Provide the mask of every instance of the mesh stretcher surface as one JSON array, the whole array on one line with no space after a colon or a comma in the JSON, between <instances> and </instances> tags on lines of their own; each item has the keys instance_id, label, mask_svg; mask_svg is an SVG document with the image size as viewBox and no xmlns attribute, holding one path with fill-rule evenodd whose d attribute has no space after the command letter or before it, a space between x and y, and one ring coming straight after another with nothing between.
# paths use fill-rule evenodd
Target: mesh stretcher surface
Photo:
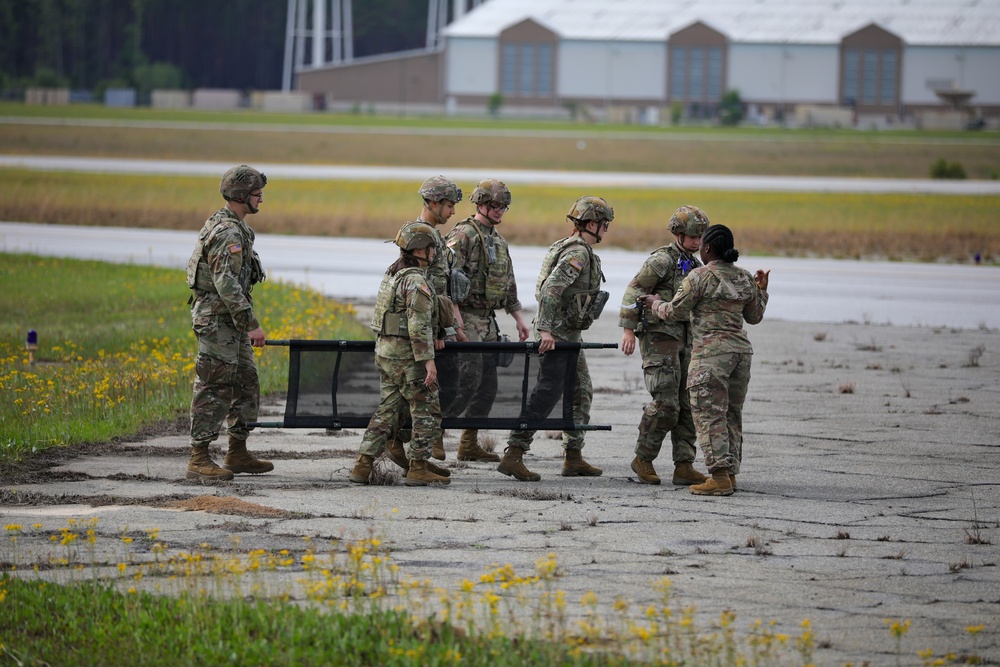
<instances>
[{"instance_id":1,"label":"mesh stretcher surface","mask_svg":"<svg viewBox=\"0 0 1000 667\"><path fill-rule=\"evenodd\" d=\"M272 342L289 345L288 393L283 423L259 425L293 428L365 428L379 404L380 382L374 354L374 341L290 340ZM576 387L576 363L583 344L577 343L561 343L545 354L562 357L558 366L564 382L555 406L548 418L529 420L525 417L525 408L538 379L539 358L532 343L449 343L437 356L474 354L483 356L484 363L496 365L500 353L513 353L513 362L507 367L497 366L498 392L489 416L472 418L458 414L444 414L442 424L445 429L466 428L493 429L574 430L572 397ZM606 429L610 427L590 426L589 429Z\"/></svg>"}]
</instances>

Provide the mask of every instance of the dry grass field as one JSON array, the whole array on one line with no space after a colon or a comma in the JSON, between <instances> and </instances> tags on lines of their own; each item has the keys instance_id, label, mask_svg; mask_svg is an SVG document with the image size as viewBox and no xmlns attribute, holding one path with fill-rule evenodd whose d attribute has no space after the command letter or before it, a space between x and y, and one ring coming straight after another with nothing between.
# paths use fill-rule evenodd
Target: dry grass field
<instances>
[{"instance_id":1,"label":"dry grass field","mask_svg":"<svg viewBox=\"0 0 1000 667\"><path fill-rule=\"evenodd\" d=\"M215 114L71 107L68 111L0 104L0 153L248 162L422 166L446 173L449 167L635 171L649 172L927 178L931 163L940 158L962 164L971 178L994 178L1000 169L1000 136L995 133L924 134L911 132L797 131L769 129L641 128L451 119L394 119L349 115L271 116L257 113ZM787 255L965 262L978 253L988 262L1000 261L1000 198L988 196L868 195L617 189L586 193L576 188L518 186L503 232L514 243L546 245L566 231L564 215L575 198L584 194L604 195L616 209L616 221L607 244L636 249L652 248L669 240L663 225L676 206L694 203L707 211L712 221L737 228L743 251ZM32 172L6 168L0 208L0 220L194 229L220 204L216 179ZM392 237L401 222L418 213L417 183L402 182L272 181L255 227L260 231L308 235ZM471 204L460 203L458 216L470 215ZM460 183L468 193L474 184Z\"/></svg>"}]
</instances>

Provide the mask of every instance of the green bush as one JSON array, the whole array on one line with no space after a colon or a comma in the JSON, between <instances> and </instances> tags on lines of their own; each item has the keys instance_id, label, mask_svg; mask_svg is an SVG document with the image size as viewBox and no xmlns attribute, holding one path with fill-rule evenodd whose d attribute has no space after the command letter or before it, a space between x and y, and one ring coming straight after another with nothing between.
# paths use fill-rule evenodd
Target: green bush
<instances>
[{"instance_id":1,"label":"green bush","mask_svg":"<svg viewBox=\"0 0 1000 667\"><path fill-rule=\"evenodd\" d=\"M744 118L744 113L743 104L738 90L731 90L726 92L721 101L719 112L720 121L723 126L734 126L739 124Z\"/></svg>"},{"instance_id":2,"label":"green bush","mask_svg":"<svg viewBox=\"0 0 1000 667\"><path fill-rule=\"evenodd\" d=\"M965 170L959 162L947 162L944 158L940 158L933 163L930 169L931 177L935 179L954 179L961 180L967 178Z\"/></svg>"},{"instance_id":3,"label":"green bush","mask_svg":"<svg viewBox=\"0 0 1000 667\"><path fill-rule=\"evenodd\" d=\"M489 114L494 117L498 117L501 108L504 102L503 95L497 91L489 97L487 106Z\"/></svg>"}]
</instances>

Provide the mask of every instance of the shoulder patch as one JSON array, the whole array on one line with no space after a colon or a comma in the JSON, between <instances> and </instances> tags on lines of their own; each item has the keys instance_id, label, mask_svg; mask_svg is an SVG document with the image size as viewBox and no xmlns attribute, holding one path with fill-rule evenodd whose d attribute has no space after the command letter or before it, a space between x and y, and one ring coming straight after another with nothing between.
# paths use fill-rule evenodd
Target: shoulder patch
<instances>
[{"instance_id":1,"label":"shoulder patch","mask_svg":"<svg viewBox=\"0 0 1000 667\"><path fill-rule=\"evenodd\" d=\"M583 262L579 258L574 257L570 258L568 264L578 271L583 271Z\"/></svg>"},{"instance_id":2,"label":"shoulder patch","mask_svg":"<svg viewBox=\"0 0 1000 667\"><path fill-rule=\"evenodd\" d=\"M428 298L432 298L432 295L428 287L425 283L420 285L419 290L425 294Z\"/></svg>"},{"instance_id":3,"label":"shoulder patch","mask_svg":"<svg viewBox=\"0 0 1000 667\"><path fill-rule=\"evenodd\" d=\"M233 243L235 244L231 244L228 248L229 252L234 254L239 253L243 250L240 243Z\"/></svg>"},{"instance_id":4,"label":"shoulder patch","mask_svg":"<svg viewBox=\"0 0 1000 667\"><path fill-rule=\"evenodd\" d=\"M447 243L447 247L452 248L459 243L459 239L457 238L451 238Z\"/></svg>"}]
</instances>

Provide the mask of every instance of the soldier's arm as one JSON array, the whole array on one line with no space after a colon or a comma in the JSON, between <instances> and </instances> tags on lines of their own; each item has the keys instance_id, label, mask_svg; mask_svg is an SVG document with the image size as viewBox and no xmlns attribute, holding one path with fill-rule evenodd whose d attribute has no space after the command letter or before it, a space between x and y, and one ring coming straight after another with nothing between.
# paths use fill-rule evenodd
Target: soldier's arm
<instances>
[{"instance_id":1,"label":"soldier's arm","mask_svg":"<svg viewBox=\"0 0 1000 667\"><path fill-rule=\"evenodd\" d=\"M655 262L652 258L648 258L627 287L622 299L622 306L619 317L619 327L630 329L636 329L641 312L635 308L625 309L629 306L634 306L637 298L642 295L651 293L663 276L662 269L659 262Z\"/></svg>"},{"instance_id":2,"label":"soldier's arm","mask_svg":"<svg viewBox=\"0 0 1000 667\"><path fill-rule=\"evenodd\" d=\"M579 276L585 271L589 271L589 254L585 251L570 249L563 253L544 282L540 291L540 301L536 324L539 331L551 331L559 315L563 294L566 288L574 283Z\"/></svg>"},{"instance_id":3,"label":"soldier's arm","mask_svg":"<svg viewBox=\"0 0 1000 667\"><path fill-rule=\"evenodd\" d=\"M472 244L471 240L458 225L448 234L445 240L446 249L450 251L450 268L464 271L467 273L466 267Z\"/></svg>"},{"instance_id":4,"label":"soldier's arm","mask_svg":"<svg viewBox=\"0 0 1000 667\"><path fill-rule=\"evenodd\" d=\"M515 320L519 318L515 315L522 310L522 306L518 298L516 281L513 269L513 264L511 259L510 267L507 278L506 297L504 309L507 313L515 316ZM507 250L509 258L509 245Z\"/></svg>"},{"instance_id":5,"label":"soldier's arm","mask_svg":"<svg viewBox=\"0 0 1000 667\"><path fill-rule=\"evenodd\" d=\"M239 282L239 276L244 261L250 261L243 255L246 250L242 246L242 238L238 231L234 230L222 230L211 239L206 250L206 258L216 290L239 331L247 332L261 328L254 314L252 304Z\"/></svg>"},{"instance_id":6,"label":"soldier's arm","mask_svg":"<svg viewBox=\"0 0 1000 667\"><path fill-rule=\"evenodd\" d=\"M667 321L687 321L690 317L693 307L700 301L702 285L696 274L689 274L683 281L680 288L670 302L660 301L651 311L661 319Z\"/></svg>"},{"instance_id":7,"label":"soldier's arm","mask_svg":"<svg viewBox=\"0 0 1000 667\"><path fill-rule=\"evenodd\" d=\"M760 286L760 279L754 279L754 297L744 305L743 316L747 324L756 324L762 321L768 300L769 296L766 290L767 280L766 275L763 280L765 285L762 289ZM764 272L758 271L758 275Z\"/></svg>"},{"instance_id":8,"label":"soldier's arm","mask_svg":"<svg viewBox=\"0 0 1000 667\"><path fill-rule=\"evenodd\" d=\"M432 315L436 302L430 289L422 277L416 276L408 277L403 287L406 306L407 322L407 327L414 360L420 362L434 359L434 336Z\"/></svg>"}]
</instances>

